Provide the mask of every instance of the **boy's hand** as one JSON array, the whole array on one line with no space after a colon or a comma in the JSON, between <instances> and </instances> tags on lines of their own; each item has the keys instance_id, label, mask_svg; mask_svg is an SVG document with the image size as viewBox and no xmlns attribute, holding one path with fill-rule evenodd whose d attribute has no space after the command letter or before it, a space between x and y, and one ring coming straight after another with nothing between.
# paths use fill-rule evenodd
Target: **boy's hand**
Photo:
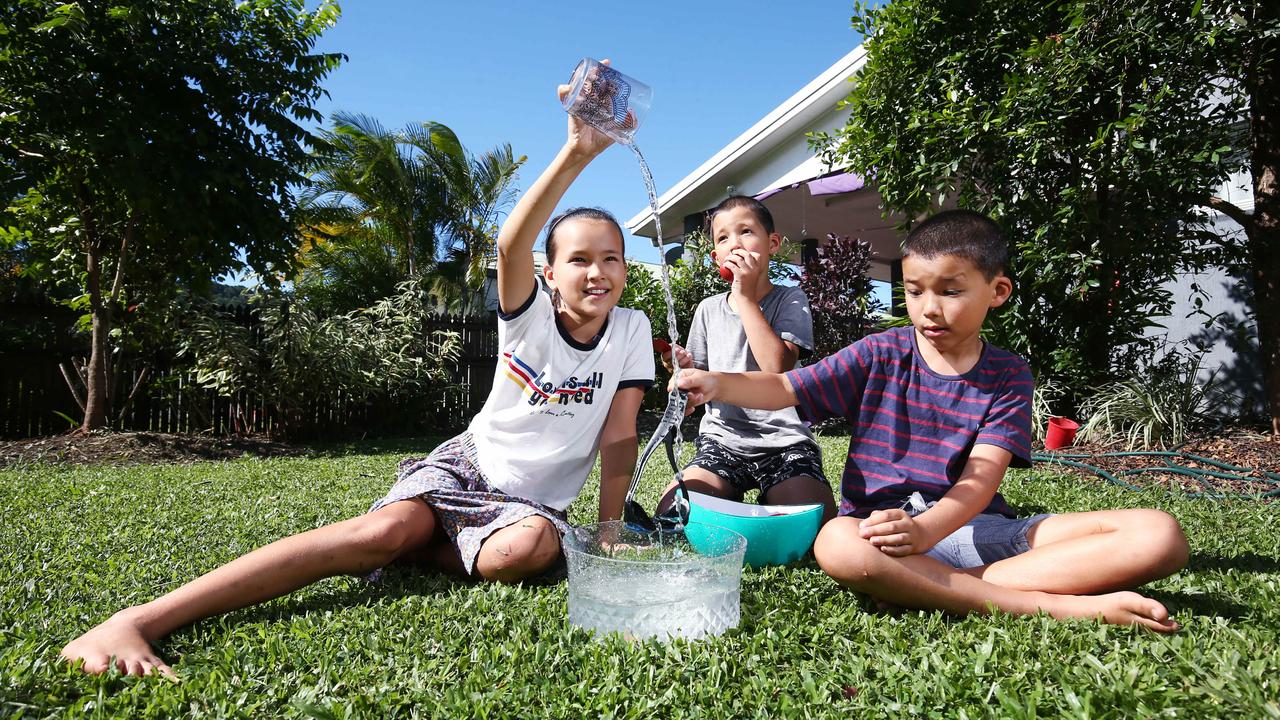
<instances>
[{"instance_id":1,"label":"boy's hand","mask_svg":"<svg viewBox=\"0 0 1280 720\"><path fill-rule=\"evenodd\" d=\"M694 365L691 353L677 344L673 346L673 350L677 366L683 369L692 369ZM669 353L664 356L669 365L671 358L671 354Z\"/></svg>"},{"instance_id":2,"label":"boy's hand","mask_svg":"<svg viewBox=\"0 0 1280 720\"><path fill-rule=\"evenodd\" d=\"M734 278L731 287L731 293L753 303L759 302L760 298L755 296L759 288L758 277L760 272L767 268L767 262L761 262L762 256L756 252L750 252L740 247L731 252L725 260L724 264L732 269Z\"/></svg>"},{"instance_id":3,"label":"boy's hand","mask_svg":"<svg viewBox=\"0 0 1280 720\"><path fill-rule=\"evenodd\" d=\"M678 376L672 378L676 388L687 391L686 415L692 414L696 406L714 399L717 386L715 374L709 372L695 369L682 369ZM668 390L672 389L670 383Z\"/></svg>"},{"instance_id":4,"label":"boy's hand","mask_svg":"<svg viewBox=\"0 0 1280 720\"><path fill-rule=\"evenodd\" d=\"M655 351L659 354L663 364L668 372L674 372L674 367L672 364L673 347L676 361L681 369L688 369L694 367L691 354L686 350L677 344L673 346L668 342L660 338L654 338L653 342Z\"/></svg>"},{"instance_id":5,"label":"boy's hand","mask_svg":"<svg viewBox=\"0 0 1280 720\"><path fill-rule=\"evenodd\" d=\"M934 543L928 540L924 531L906 511L899 509L877 510L859 523L860 535L887 555L901 557L927 552Z\"/></svg>"}]
</instances>

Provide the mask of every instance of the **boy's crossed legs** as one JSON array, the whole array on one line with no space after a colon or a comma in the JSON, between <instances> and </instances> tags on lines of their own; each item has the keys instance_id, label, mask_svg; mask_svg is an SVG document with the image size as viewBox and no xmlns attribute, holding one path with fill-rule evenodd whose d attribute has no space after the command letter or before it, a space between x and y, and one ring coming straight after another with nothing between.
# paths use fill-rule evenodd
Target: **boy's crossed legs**
<instances>
[{"instance_id":1,"label":"boy's crossed legs","mask_svg":"<svg viewBox=\"0 0 1280 720\"><path fill-rule=\"evenodd\" d=\"M150 643L191 622L276 598L319 580L340 574L362 575L418 552L441 569L461 571L461 560L451 563L448 555L457 556L439 529L434 512L419 498L390 504L370 513L282 539L248 553L148 603L124 609L64 647L60 655L71 662L83 658L85 672L100 673L108 669L112 656L122 673L142 675L157 671L172 676L172 670L154 652ZM552 523L536 514L494 532L483 542L475 565L477 575L489 581L512 582L534 576L550 568L561 552L558 531Z\"/></svg>"},{"instance_id":2,"label":"boy's crossed legs","mask_svg":"<svg viewBox=\"0 0 1280 720\"><path fill-rule=\"evenodd\" d=\"M895 559L860 537L858 518L840 517L826 525L815 542L814 553L821 567L838 582L890 604L921 609L939 609L959 614L997 610L1015 614L1033 614L1042 610L1059 619L1072 617L1099 618L1113 624L1139 624L1162 633L1178 629L1162 603L1125 590L1170 575L1185 565L1188 555L1187 541L1174 518L1157 510L1113 510L1057 515L1043 519L1027 535L1030 551L979 567L958 569L921 553Z\"/></svg>"}]
</instances>

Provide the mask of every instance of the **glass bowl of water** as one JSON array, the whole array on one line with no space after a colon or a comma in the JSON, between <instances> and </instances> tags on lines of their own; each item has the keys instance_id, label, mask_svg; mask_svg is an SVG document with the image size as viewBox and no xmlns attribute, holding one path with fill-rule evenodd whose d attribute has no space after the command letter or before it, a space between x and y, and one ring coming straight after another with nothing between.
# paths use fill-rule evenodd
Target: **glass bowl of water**
<instances>
[{"instance_id":1,"label":"glass bowl of water","mask_svg":"<svg viewBox=\"0 0 1280 720\"><path fill-rule=\"evenodd\" d=\"M612 521L574 529L564 537L563 546L568 566L569 582L568 612L571 625L594 631L598 639L609 633L618 633L629 639L697 639L719 635L739 624L741 573L747 543L745 537L728 529L707 525L698 526L699 545L696 550L682 532L639 533L628 529L622 521Z\"/></svg>"}]
</instances>

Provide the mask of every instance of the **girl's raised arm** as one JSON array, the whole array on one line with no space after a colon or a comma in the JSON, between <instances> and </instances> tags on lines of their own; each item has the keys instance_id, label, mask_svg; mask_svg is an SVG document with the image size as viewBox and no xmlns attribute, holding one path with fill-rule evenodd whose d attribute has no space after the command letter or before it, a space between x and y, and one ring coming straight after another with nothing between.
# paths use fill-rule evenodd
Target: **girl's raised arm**
<instances>
[{"instance_id":1,"label":"girl's raised arm","mask_svg":"<svg viewBox=\"0 0 1280 720\"><path fill-rule=\"evenodd\" d=\"M566 142L550 165L522 196L501 229L498 239L497 274L500 311L508 313L517 310L532 294L536 286L534 262L532 253L539 231L546 223L563 195L588 163L613 143L608 136L570 114L568 118L568 136ZM568 85L561 85L558 90L560 97L564 97L570 89Z\"/></svg>"}]
</instances>

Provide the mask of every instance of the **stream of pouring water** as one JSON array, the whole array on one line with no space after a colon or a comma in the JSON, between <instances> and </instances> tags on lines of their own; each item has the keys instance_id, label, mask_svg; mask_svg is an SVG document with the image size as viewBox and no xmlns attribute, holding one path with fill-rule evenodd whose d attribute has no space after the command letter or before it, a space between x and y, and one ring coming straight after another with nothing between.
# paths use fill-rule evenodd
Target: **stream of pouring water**
<instances>
[{"instance_id":1,"label":"stream of pouring water","mask_svg":"<svg viewBox=\"0 0 1280 720\"><path fill-rule=\"evenodd\" d=\"M633 142L628 145L637 158L648 196L651 210L653 214L655 226L655 233L654 244L660 252L661 266L661 281L663 289L667 313L668 334L672 345L678 343L679 336L674 309L674 302L671 290L668 269L665 254L662 250L662 233L656 188L651 172L638 146Z\"/></svg>"},{"instance_id":2,"label":"stream of pouring water","mask_svg":"<svg viewBox=\"0 0 1280 720\"><path fill-rule=\"evenodd\" d=\"M637 158L644 184L647 192L655 226L654 245L659 249L661 282L665 299L668 334L672 347L672 362L675 367L674 346L678 344L680 338L675 315L674 304L665 252L662 247L662 232L656 187L649 167L637 145L633 141L627 144ZM675 428L675 456L679 466L683 441L681 425L677 424ZM677 366L674 373L678 376L679 370Z\"/></svg>"}]
</instances>

